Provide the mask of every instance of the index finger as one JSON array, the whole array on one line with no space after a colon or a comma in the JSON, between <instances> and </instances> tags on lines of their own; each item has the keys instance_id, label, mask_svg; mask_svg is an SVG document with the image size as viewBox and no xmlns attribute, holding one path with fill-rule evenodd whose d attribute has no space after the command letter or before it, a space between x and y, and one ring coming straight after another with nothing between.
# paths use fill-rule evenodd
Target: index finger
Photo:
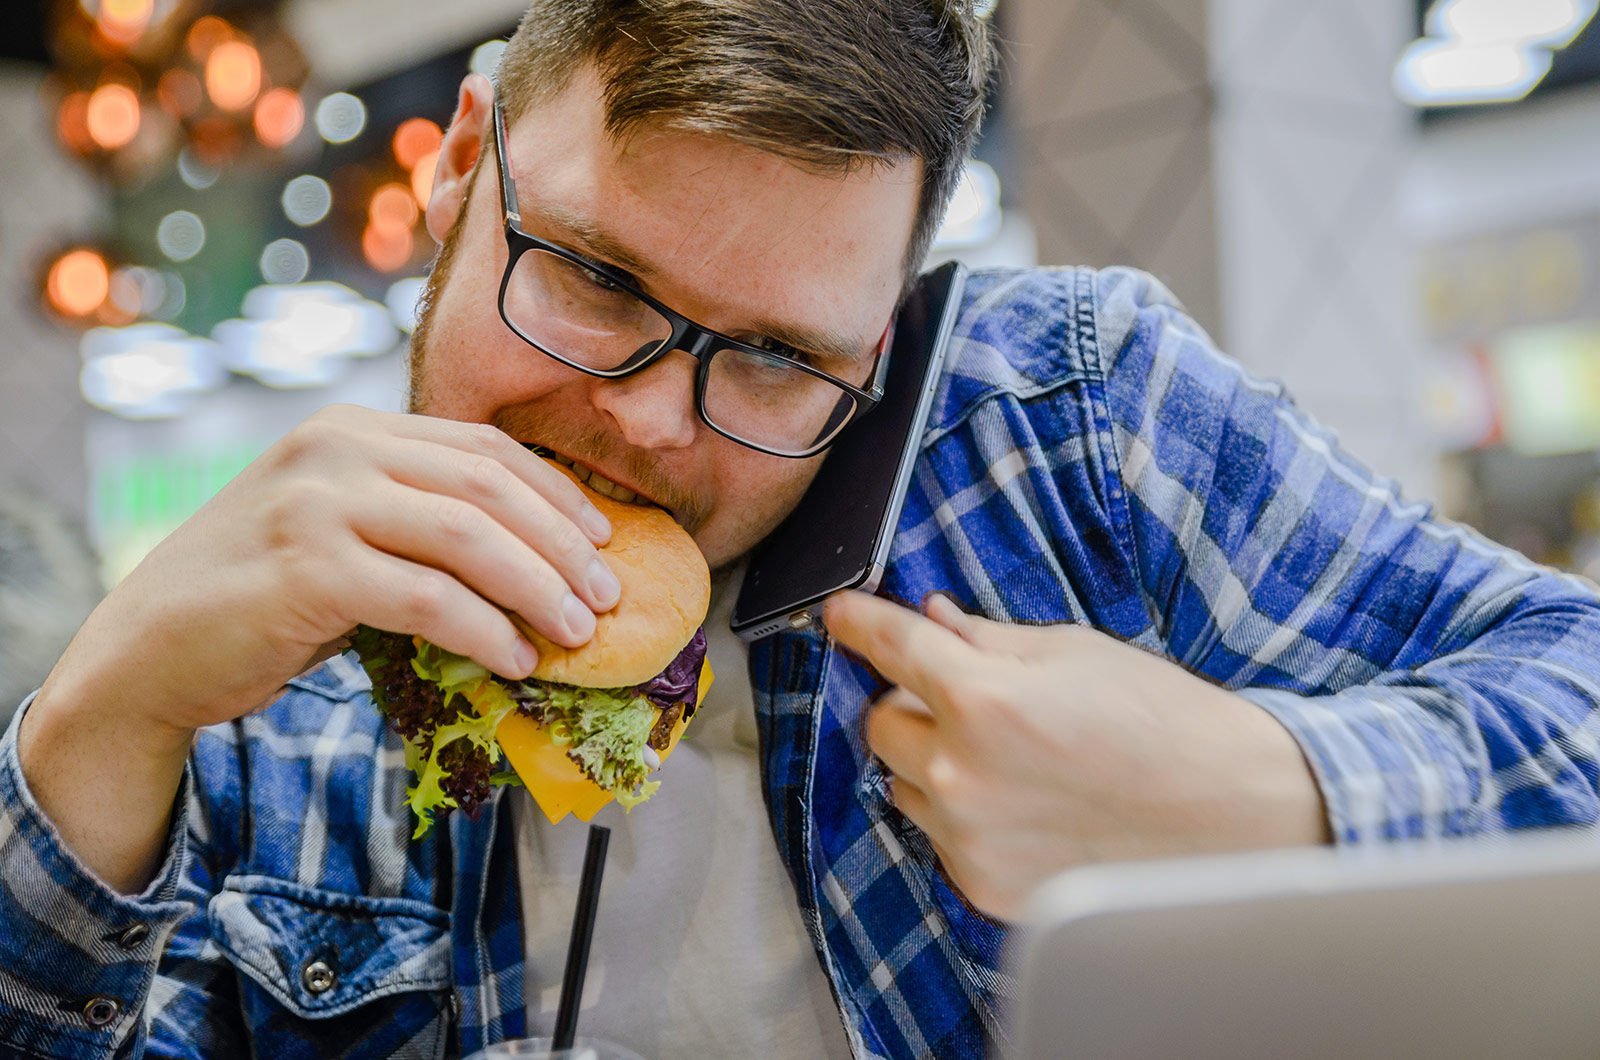
<instances>
[{"instance_id":1,"label":"index finger","mask_svg":"<svg viewBox=\"0 0 1600 1060\"><path fill-rule=\"evenodd\" d=\"M465 423L419 415L409 415L404 418L411 422L420 438L491 457L505 466L522 481L541 495L560 513L582 530L592 543L599 546L609 541L611 533L610 521L584 494L574 479L561 471L558 465L536 454L493 425L477 423Z\"/></svg>"},{"instance_id":2,"label":"index finger","mask_svg":"<svg viewBox=\"0 0 1600 1060\"><path fill-rule=\"evenodd\" d=\"M887 680L916 694L939 716L949 708L947 689L949 678L976 665L978 651L958 635L912 610L864 593L848 592L831 597L824 608L824 621L830 634L846 647L860 654Z\"/></svg>"}]
</instances>

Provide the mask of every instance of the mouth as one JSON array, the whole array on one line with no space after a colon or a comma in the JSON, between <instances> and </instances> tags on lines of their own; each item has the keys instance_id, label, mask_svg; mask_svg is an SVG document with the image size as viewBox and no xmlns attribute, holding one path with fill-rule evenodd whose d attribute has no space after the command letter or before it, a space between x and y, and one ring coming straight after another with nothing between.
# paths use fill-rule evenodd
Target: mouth
<instances>
[{"instance_id":1,"label":"mouth","mask_svg":"<svg viewBox=\"0 0 1600 1060\"><path fill-rule=\"evenodd\" d=\"M536 444L524 442L524 446L537 454L547 456L554 461L572 469L577 478L591 489L617 502L642 506L656 507L668 512L681 523L681 515L650 498L607 478L596 471L558 452Z\"/></svg>"}]
</instances>

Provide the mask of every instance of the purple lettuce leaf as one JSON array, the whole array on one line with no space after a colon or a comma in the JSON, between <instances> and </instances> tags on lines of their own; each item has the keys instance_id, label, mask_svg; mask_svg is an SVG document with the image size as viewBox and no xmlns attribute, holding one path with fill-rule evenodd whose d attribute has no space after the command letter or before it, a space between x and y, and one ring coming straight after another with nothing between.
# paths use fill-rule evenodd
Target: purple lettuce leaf
<instances>
[{"instance_id":1,"label":"purple lettuce leaf","mask_svg":"<svg viewBox=\"0 0 1600 1060\"><path fill-rule=\"evenodd\" d=\"M649 698L654 705L663 709L683 702L685 718L692 716L697 705L698 682L706 653L706 637L702 626L669 665L654 678L638 687L638 693Z\"/></svg>"}]
</instances>

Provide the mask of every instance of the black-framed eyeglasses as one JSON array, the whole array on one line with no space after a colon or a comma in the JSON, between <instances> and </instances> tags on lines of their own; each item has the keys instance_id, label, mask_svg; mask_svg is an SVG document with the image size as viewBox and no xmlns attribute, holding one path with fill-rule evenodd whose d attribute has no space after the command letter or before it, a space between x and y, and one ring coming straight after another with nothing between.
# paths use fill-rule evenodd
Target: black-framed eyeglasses
<instances>
[{"instance_id":1,"label":"black-framed eyeglasses","mask_svg":"<svg viewBox=\"0 0 1600 1060\"><path fill-rule=\"evenodd\" d=\"M528 344L565 365L595 377L617 379L642 371L676 349L686 352L698 360L695 401L698 417L716 433L763 453L792 458L810 457L826 449L849 423L872 409L882 398L894 322L892 318L877 348L874 366L864 386L854 385L806 361L806 353L778 344L759 346L723 335L692 321L642 291L627 274L523 231L514 178L508 166L504 114L496 101L493 130L509 258L499 291L499 311L507 326Z\"/></svg>"}]
</instances>

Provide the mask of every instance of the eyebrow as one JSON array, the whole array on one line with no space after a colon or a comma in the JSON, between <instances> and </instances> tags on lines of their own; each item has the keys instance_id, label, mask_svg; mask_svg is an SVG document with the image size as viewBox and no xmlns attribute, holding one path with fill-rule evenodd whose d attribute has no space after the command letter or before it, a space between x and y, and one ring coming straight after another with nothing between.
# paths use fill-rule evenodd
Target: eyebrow
<instances>
[{"instance_id":1,"label":"eyebrow","mask_svg":"<svg viewBox=\"0 0 1600 1060\"><path fill-rule=\"evenodd\" d=\"M641 278L659 276L663 272L625 245L592 219L562 204L545 200L535 199L521 202L521 213L531 215L571 236L592 254ZM748 329L783 344L829 360L856 362L867 357L869 344L841 332L762 318L751 323Z\"/></svg>"}]
</instances>

